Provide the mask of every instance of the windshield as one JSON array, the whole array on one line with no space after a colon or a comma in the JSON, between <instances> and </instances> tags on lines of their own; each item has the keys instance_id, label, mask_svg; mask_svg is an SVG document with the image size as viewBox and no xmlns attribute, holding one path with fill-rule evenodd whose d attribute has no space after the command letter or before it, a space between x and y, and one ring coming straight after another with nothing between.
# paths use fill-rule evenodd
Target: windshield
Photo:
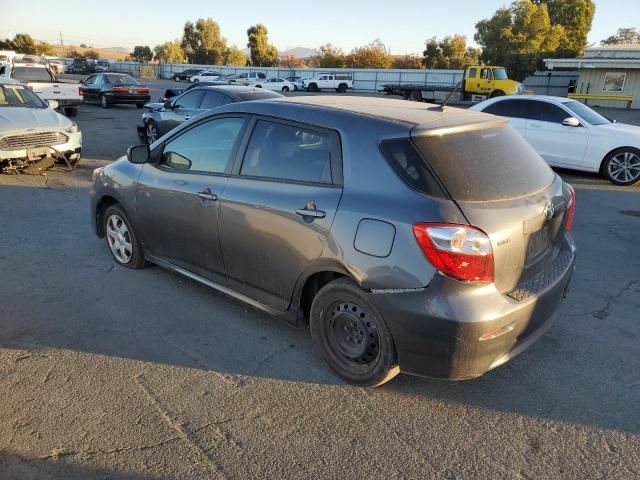
<instances>
[{"instance_id":1,"label":"windshield","mask_svg":"<svg viewBox=\"0 0 640 480\"><path fill-rule=\"evenodd\" d=\"M508 76L506 70L503 68L497 68L493 70L494 78L497 80L507 80Z\"/></svg>"},{"instance_id":2,"label":"windshield","mask_svg":"<svg viewBox=\"0 0 640 480\"><path fill-rule=\"evenodd\" d=\"M32 67L15 67L11 76L16 79L25 82L51 82L52 80L51 76L48 71L44 68Z\"/></svg>"},{"instance_id":3,"label":"windshield","mask_svg":"<svg viewBox=\"0 0 640 480\"><path fill-rule=\"evenodd\" d=\"M107 82L113 84L119 83L136 84L137 82L135 79L127 75L108 74L110 75L105 75L106 79Z\"/></svg>"},{"instance_id":4,"label":"windshield","mask_svg":"<svg viewBox=\"0 0 640 480\"><path fill-rule=\"evenodd\" d=\"M445 185L454 199L461 201L485 201L509 199L533 194L551 184L554 178L552 170L523 138L510 125L456 133L415 137L414 142Z\"/></svg>"},{"instance_id":5,"label":"windshield","mask_svg":"<svg viewBox=\"0 0 640 480\"><path fill-rule=\"evenodd\" d=\"M47 105L34 93L29 89L22 85L12 85L0 84L0 107L14 107L37 108L47 108Z\"/></svg>"},{"instance_id":6,"label":"windshield","mask_svg":"<svg viewBox=\"0 0 640 480\"><path fill-rule=\"evenodd\" d=\"M564 106L583 119L583 120L592 125L599 125L610 124L611 122L606 118L582 103L577 101L564 102Z\"/></svg>"},{"instance_id":7,"label":"windshield","mask_svg":"<svg viewBox=\"0 0 640 480\"><path fill-rule=\"evenodd\" d=\"M109 66L109 62L105 60L99 60L95 63L100 66Z\"/></svg>"}]
</instances>

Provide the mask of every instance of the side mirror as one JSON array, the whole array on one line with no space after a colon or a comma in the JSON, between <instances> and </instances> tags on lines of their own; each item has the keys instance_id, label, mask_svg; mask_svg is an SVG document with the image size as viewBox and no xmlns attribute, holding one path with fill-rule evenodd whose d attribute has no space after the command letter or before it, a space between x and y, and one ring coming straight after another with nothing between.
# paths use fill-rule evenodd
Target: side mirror
<instances>
[{"instance_id":1,"label":"side mirror","mask_svg":"<svg viewBox=\"0 0 640 480\"><path fill-rule=\"evenodd\" d=\"M564 119L562 123L565 126L575 127L579 127L581 125L579 120L577 118L573 117L569 117L565 119Z\"/></svg>"},{"instance_id":2,"label":"side mirror","mask_svg":"<svg viewBox=\"0 0 640 480\"><path fill-rule=\"evenodd\" d=\"M138 145L129 147L126 154L128 161L134 164L141 164L148 163L150 159L150 150L149 145Z\"/></svg>"},{"instance_id":3,"label":"side mirror","mask_svg":"<svg viewBox=\"0 0 640 480\"><path fill-rule=\"evenodd\" d=\"M55 110L56 109L59 107L59 103L55 100L47 100L46 102L48 105L48 107Z\"/></svg>"},{"instance_id":4,"label":"side mirror","mask_svg":"<svg viewBox=\"0 0 640 480\"><path fill-rule=\"evenodd\" d=\"M163 107L167 109L172 109L173 107L173 102L172 100L168 100L164 102Z\"/></svg>"}]
</instances>

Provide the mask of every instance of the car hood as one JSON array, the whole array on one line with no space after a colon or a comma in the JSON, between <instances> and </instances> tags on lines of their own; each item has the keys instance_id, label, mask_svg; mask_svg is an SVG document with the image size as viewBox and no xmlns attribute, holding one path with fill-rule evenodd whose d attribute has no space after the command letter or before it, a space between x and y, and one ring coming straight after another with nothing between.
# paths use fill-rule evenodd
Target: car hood
<instances>
[{"instance_id":1,"label":"car hood","mask_svg":"<svg viewBox=\"0 0 640 480\"><path fill-rule=\"evenodd\" d=\"M144 108L154 111L156 111L160 110L164 107L164 103L158 103L152 102L144 105Z\"/></svg>"},{"instance_id":2,"label":"car hood","mask_svg":"<svg viewBox=\"0 0 640 480\"><path fill-rule=\"evenodd\" d=\"M611 123L608 124L593 126L598 129L598 131L617 134L629 134L638 136L640 140L640 127L628 124L620 123Z\"/></svg>"},{"instance_id":3,"label":"car hood","mask_svg":"<svg viewBox=\"0 0 640 480\"><path fill-rule=\"evenodd\" d=\"M10 130L33 129L64 129L69 127L73 124L69 119L49 108L35 109L37 108L15 107L2 107L0 110L0 132Z\"/></svg>"}]
</instances>

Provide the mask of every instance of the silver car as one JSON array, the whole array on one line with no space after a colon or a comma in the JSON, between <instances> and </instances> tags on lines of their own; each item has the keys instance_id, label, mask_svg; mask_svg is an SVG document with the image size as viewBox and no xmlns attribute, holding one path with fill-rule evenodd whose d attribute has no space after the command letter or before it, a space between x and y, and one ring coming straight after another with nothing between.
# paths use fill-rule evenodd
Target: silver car
<instances>
[{"instance_id":1,"label":"silver car","mask_svg":"<svg viewBox=\"0 0 640 480\"><path fill-rule=\"evenodd\" d=\"M528 347L548 329L566 292L575 263L575 248L571 233L576 195L503 119L485 114L385 99L325 96L292 98L228 104L189 120L150 145L131 146L126 157L95 171L91 199L91 221L98 236L103 238L117 265L137 269L153 263L179 273L297 325L309 325L315 347L331 369L349 383L378 386L402 372L451 379L474 378L502 364Z\"/></svg>"},{"instance_id":2,"label":"silver car","mask_svg":"<svg viewBox=\"0 0 640 480\"><path fill-rule=\"evenodd\" d=\"M53 110L58 107L57 102L52 100L45 102L25 85L11 79L0 79L0 171L7 173L37 173L57 162L64 163L72 169L80 159L82 146L82 136L76 123Z\"/></svg>"}]
</instances>

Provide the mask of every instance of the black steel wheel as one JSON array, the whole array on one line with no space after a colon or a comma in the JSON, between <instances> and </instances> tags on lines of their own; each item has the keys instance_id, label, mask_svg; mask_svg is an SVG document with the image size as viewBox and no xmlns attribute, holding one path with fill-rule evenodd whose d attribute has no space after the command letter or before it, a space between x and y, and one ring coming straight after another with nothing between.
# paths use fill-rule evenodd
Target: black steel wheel
<instances>
[{"instance_id":1,"label":"black steel wheel","mask_svg":"<svg viewBox=\"0 0 640 480\"><path fill-rule=\"evenodd\" d=\"M395 346L390 332L381 314L360 288L349 279L339 279L325 285L315 297L311 309L310 326L313 343L323 359L334 372L347 382L365 386L379 386L393 379L400 372L397 365Z\"/></svg>"}]
</instances>

